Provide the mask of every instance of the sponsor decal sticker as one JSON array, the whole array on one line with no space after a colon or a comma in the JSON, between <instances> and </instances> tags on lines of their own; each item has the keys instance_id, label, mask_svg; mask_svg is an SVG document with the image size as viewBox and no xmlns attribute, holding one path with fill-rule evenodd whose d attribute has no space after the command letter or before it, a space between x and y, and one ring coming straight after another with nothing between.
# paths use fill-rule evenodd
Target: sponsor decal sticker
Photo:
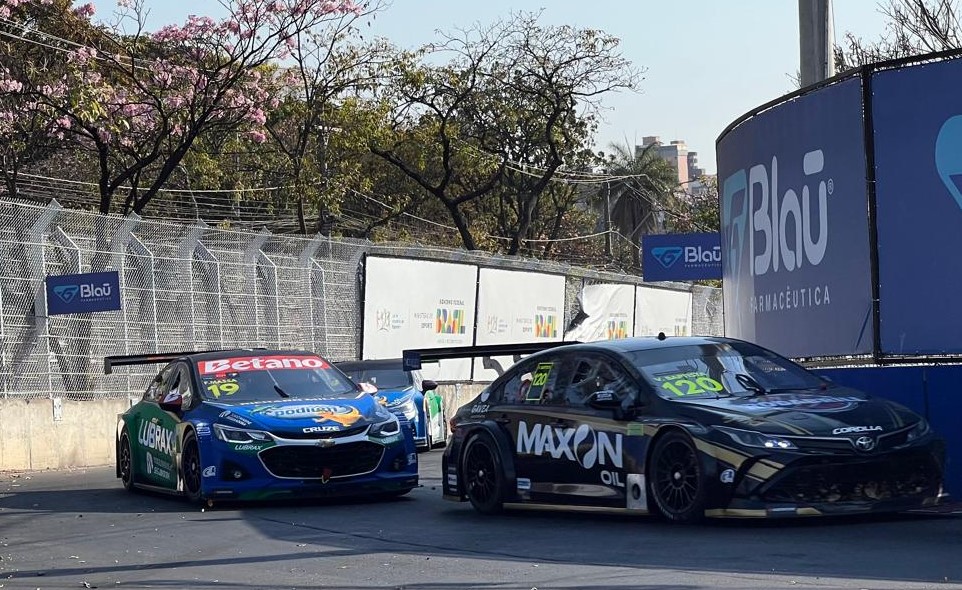
<instances>
[{"instance_id":1,"label":"sponsor decal sticker","mask_svg":"<svg viewBox=\"0 0 962 590\"><path fill-rule=\"evenodd\" d=\"M519 422L516 451L520 455L548 455L554 459L572 461L588 471L600 466L600 477L603 484L623 487L620 471L623 466L623 436L619 433L596 431L585 423L575 428L564 428L549 426L538 423L530 427L524 420Z\"/></svg>"},{"instance_id":2,"label":"sponsor decal sticker","mask_svg":"<svg viewBox=\"0 0 962 590\"><path fill-rule=\"evenodd\" d=\"M229 410L225 410L225 411L219 414L219 418L226 420L245 427L252 425L252 421L242 416L238 415L234 413Z\"/></svg>"},{"instance_id":3,"label":"sponsor decal sticker","mask_svg":"<svg viewBox=\"0 0 962 590\"><path fill-rule=\"evenodd\" d=\"M174 431L152 422L143 421L140 425L138 432L138 442L146 448L155 450L169 456L173 456L176 450L175 437Z\"/></svg>"},{"instance_id":4,"label":"sponsor decal sticker","mask_svg":"<svg viewBox=\"0 0 962 590\"><path fill-rule=\"evenodd\" d=\"M723 483L733 483L735 475L735 471L732 469L725 469L720 475L720 481Z\"/></svg>"},{"instance_id":5,"label":"sponsor decal sticker","mask_svg":"<svg viewBox=\"0 0 962 590\"><path fill-rule=\"evenodd\" d=\"M517 478L517 491L527 491L531 489L531 482L529 478Z\"/></svg>"},{"instance_id":6,"label":"sponsor decal sticker","mask_svg":"<svg viewBox=\"0 0 962 590\"><path fill-rule=\"evenodd\" d=\"M322 404L301 404L295 404L271 406L256 408L251 412L277 419L289 419L294 420L312 418L316 423L331 422L336 422L344 427L350 426L362 418L358 409L354 407Z\"/></svg>"},{"instance_id":7,"label":"sponsor decal sticker","mask_svg":"<svg viewBox=\"0 0 962 590\"><path fill-rule=\"evenodd\" d=\"M216 476L216 466L207 466L203 471L203 477L207 478Z\"/></svg>"},{"instance_id":8,"label":"sponsor decal sticker","mask_svg":"<svg viewBox=\"0 0 962 590\"><path fill-rule=\"evenodd\" d=\"M198 365L199 371L202 375L283 369L329 369L330 365L320 357L312 356L288 356L275 355L271 356L241 357L200 361Z\"/></svg>"}]
</instances>

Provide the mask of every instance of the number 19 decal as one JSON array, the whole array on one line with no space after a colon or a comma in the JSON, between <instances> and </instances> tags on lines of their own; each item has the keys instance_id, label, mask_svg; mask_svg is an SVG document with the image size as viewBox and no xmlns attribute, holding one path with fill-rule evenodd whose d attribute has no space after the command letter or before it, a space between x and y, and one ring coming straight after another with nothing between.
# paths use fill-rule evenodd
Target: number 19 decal
<instances>
[{"instance_id":1,"label":"number 19 decal","mask_svg":"<svg viewBox=\"0 0 962 590\"><path fill-rule=\"evenodd\" d=\"M218 398L222 395L230 396L236 393L240 388L239 384L235 381L222 381L220 382L213 382L207 386L207 390L211 392L214 398Z\"/></svg>"}]
</instances>

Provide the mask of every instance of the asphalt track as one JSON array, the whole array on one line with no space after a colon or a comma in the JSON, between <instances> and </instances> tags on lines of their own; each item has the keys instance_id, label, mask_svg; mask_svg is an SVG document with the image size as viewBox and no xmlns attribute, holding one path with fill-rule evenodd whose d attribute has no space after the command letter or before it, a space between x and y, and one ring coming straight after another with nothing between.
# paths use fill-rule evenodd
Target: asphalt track
<instances>
[{"instance_id":1,"label":"asphalt track","mask_svg":"<svg viewBox=\"0 0 962 590\"><path fill-rule=\"evenodd\" d=\"M439 483L441 450L421 455L422 486L405 498L388 502L326 502L231 505L205 510L172 497L125 493L111 468L35 473L0 473L0 587L36 589L119 588L284 589L338 588L347 590L390 589L546 589L551 588L677 590L708 589L871 589L962 588L962 515L948 514L782 522L719 521L697 526L671 526L646 517L625 517L518 511L494 518L478 515L467 505L442 501Z\"/></svg>"}]
</instances>

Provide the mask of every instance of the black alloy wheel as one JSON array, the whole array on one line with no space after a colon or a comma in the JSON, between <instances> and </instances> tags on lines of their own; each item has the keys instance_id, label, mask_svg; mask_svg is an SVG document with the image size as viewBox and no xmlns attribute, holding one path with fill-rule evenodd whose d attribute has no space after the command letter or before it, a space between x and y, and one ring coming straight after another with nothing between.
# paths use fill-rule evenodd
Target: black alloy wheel
<instances>
[{"instance_id":1,"label":"black alloy wheel","mask_svg":"<svg viewBox=\"0 0 962 590\"><path fill-rule=\"evenodd\" d=\"M193 502L201 501L201 485L202 471L200 454L196 436L193 432L189 432L184 438L182 456L182 465L184 489L187 498Z\"/></svg>"},{"instance_id":2,"label":"black alloy wheel","mask_svg":"<svg viewBox=\"0 0 962 590\"><path fill-rule=\"evenodd\" d=\"M134 467L130 442L128 433L125 427L121 434L118 452L118 461L121 480L125 489L129 491L133 491L135 482Z\"/></svg>"},{"instance_id":3,"label":"black alloy wheel","mask_svg":"<svg viewBox=\"0 0 962 590\"><path fill-rule=\"evenodd\" d=\"M462 466L462 479L467 497L474 508L482 514L495 514L501 512L503 505L503 489L504 475L496 445L490 435L482 433L471 438L468 442L464 452Z\"/></svg>"},{"instance_id":4,"label":"black alloy wheel","mask_svg":"<svg viewBox=\"0 0 962 590\"><path fill-rule=\"evenodd\" d=\"M669 521L685 523L693 523L703 519L706 502L706 492L701 465L696 450L688 436L674 430L657 439L651 458L650 469L650 490L658 512Z\"/></svg>"}]
</instances>

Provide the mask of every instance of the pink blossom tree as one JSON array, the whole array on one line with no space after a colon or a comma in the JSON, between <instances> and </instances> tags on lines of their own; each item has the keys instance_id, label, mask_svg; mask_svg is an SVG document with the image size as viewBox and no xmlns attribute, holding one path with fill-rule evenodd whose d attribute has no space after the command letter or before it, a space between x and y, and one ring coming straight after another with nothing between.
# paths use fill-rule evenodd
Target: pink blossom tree
<instances>
[{"instance_id":1,"label":"pink blossom tree","mask_svg":"<svg viewBox=\"0 0 962 590\"><path fill-rule=\"evenodd\" d=\"M169 25L151 33L146 31L144 0L121 1L115 25L99 26L92 24L93 7L90 3L74 8L70 0L0 0L0 17L12 23L26 23L43 12L44 22L61 29L68 20L84 22L82 30L97 32L77 40L69 36L44 36L45 43L61 51L64 75L53 85L41 68L24 68L20 76L6 76L5 87L16 87L33 112L45 113L54 124L50 131L88 151L96 163L101 212L142 212L175 172L198 138L210 132L242 132L257 142L266 140L266 113L277 105L266 81L277 62L288 58L299 37L325 22L360 10L351 0L220 0L227 16L222 19L191 15L183 25ZM25 29L21 42L28 45L36 42ZM123 197L122 205L114 201L118 195Z\"/></svg>"}]
</instances>

